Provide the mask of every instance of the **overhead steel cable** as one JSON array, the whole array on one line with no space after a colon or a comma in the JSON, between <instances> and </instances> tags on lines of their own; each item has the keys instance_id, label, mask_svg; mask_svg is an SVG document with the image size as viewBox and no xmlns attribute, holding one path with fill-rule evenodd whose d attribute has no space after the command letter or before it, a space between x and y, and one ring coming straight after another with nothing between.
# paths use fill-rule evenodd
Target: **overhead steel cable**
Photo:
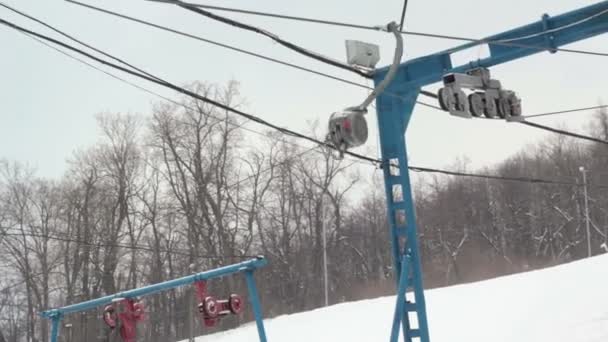
<instances>
[{"instance_id":1,"label":"overhead steel cable","mask_svg":"<svg viewBox=\"0 0 608 342\"><path fill-rule=\"evenodd\" d=\"M48 24L41 20L31 16L25 13L5 4L0 1L0 6L29 19L75 42L92 50L127 66L137 71L147 75L151 77L156 77L148 73L143 70L136 67L128 63L123 60L109 54L86 43Z\"/></svg>"},{"instance_id":2,"label":"overhead steel cable","mask_svg":"<svg viewBox=\"0 0 608 342\"><path fill-rule=\"evenodd\" d=\"M335 76L312 69L257 53L240 48L205 38L199 35L192 34L148 21L120 13L73 0L64 0L67 2L106 14L154 28L195 40L217 46L271 62L303 71L358 87L369 90L373 90L374 88L366 85ZM432 108L440 109L439 107L420 101L415 101L419 104ZM385 94L398 98L403 98L399 95L385 90ZM428 96L433 93L422 90L420 94Z\"/></svg>"},{"instance_id":3,"label":"overhead steel cable","mask_svg":"<svg viewBox=\"0 0 608 342\"><path fill-rule=\"evenodd\" d=\"M192 253L181 250L163 249L158 249L151 247L135 244L105 243L96 243L70 238L46 234L41 234L33 232L6 232L0 234L4 236L40 238L50 240L62 242L76 243L82 245L100 248L120 248L130 250L136 250L150 252L157 252L185 256L191 256L203 259L234 258L253 258L256 256L250 255L208 255Z\"/></svg>"},{"instance_id":4,"label":"overhead steel cable","mask_svg":"<svg viewBox=\"0 0 608 342\"><path fill-rule=\"evenodd\" d=\"M91 68L95 70L103 73L115 79L142 91L158 97L173 104L195 111L195 109L183 103L178 102L137 84L127 80L100 68L82 59L72 55L36 37L23 32L20 32L25 36L36 41L41 44L58 52L65 56ZM306 148L294 142L284 139L274 139L306 150L295 154L294 157L298 157L303 155L312 151L323 153L322 151L318 151L316 146L312 148ZM258 131L244 127L238 124L229 122L229 124L233 125L238 128L266 137L267 135ZM233 188L241 184L250 179L256 177L253 175L239 180L233 184L226 187L228 188ZM27 15L24 16L54 30L55 28L32 17ZM205 112L204 115L219 121L224 121L226 118L221 118ZM121 60L104 52L103 52L115 60ZM271 170L273 168L269 168L261 171L263 173ZM289 159L282 163L286 163L290 161ZM90 46L86 44L82 43L84 46Z\"/></svg>"},{"instance_id":5,"label":"overhead steel cable","mask_svg":"<svg viewBox=\"0 0 608 342\"><path fill-rule=\"evenodd\" d=\"M591 110L608 108L608 105L597 105L599 106L584 107L558 111L547 112L535 114L525 115L520 116L525 119L530 118L546 116L562 114L576 112L587 111ZM429 91L421 90L419 94L432 98L437 99L438 95ZM432 108L438 109L444 111L443 109L437 106L427 104L423 103L418 104L426 105Z\"/></svg>"},{"instance_id":6,"label":"overhead steel cable","mask_svg":"<svg viewBox=\"0 0 608 342\"><path fill-rule=\"evenodd\" d=\"M553 28L540 32L535 33L523 36L506 39L497 40L499 42L509 42L529 39L532 38L557 32L568 28L573 27L586 22L592 20L601 16L608 13L608 9L604 10L576 21L568 24Z\"/></svg>"},{"instance_id":7,"label":"overhead steel cable","mask_svg":"<svg viewBox=\"0 0 608 342\"><path fill-rule=\"evenodd\" d=\"M529 118L546 116L562 114L575 112L588 111L592 110L608 108L608 105L599 105L597 106L587 107L571 109L558 111L548 112L536 114L526 115L522 117L524 118Z\"/></svg>"},{"instance_id":8,"label":"overhead steel cable","mask_svg":"<svg viewBox=\"0 0 608 342\"><path fill-rule=\"evenodd\" d=\"M545 130L562 135L564 135L576 138L590 141L608 145L608 141L606 140L580 134L567 131L550 127L535 123L527 121L523 121L521 124L540 129Z\"/></svg>"},{"instance_id":9,"label":"overhead steel cable","mask_svg":"<svg viewBox=\"0 0 608 342\"><path fill-rule=\"evenodd\" d=\"M608 141L593 137L581 134L558 129L550 127L536 123L527 121L519 121L519 123L532 127L549 131L555 133L586 140L600 143L604 144L608 144ZM525 119L529 118L560 114L598 109L608 108L608 105L601 105L599 106L587 107L567 110L542 113L530 115L524 115L520 117ZM423 94L430 97L438 98L438 96L432 93L428 94ZM435 107L438 109L444 111L441 107Z\"/></svg>"},{"instance_id":10,"label":"overhead steel cable","mask_svg":"<svg viewBox=\"0 0 608 342\"><path fill-rule=\"evenodd\" d=\"M526 44L508 41L472 38L468 37L412 31L405 30L401 30L401 34L432 38L452 40L474 43L478 45L485 44L526 48L545 51L547 50L581 54L592 55L607 57L608 53L562 48L556 48ZM241 9L215 6L180 1L180 3L193 7L203 8L231 12L261 16L290 20L320 24L376 31L379 31L379 26L363 25L329 20L287 15L265 12L245 10ZM153 2L169 3L176 4L176 0L146 0Z\"/></svg>"},{"instance_id":11,"label":"overhead steel cable","mask_svg":"<svg viewBox=\"0 0 608 342\"><path fill-rule=\"evenodd\" d=\"M12 289L27 283L29 281L26 279L22 279L24 280L17 281L10 285L5 286L4 288L0 289L0 293L4 293ZM31 277L36 277L42 275L42 273L40 273L33 276Z\"/></svg>"},{"instance_id":12,"label":"overhead steel cable","mask_svg":"<svg viewBox=\"0 0 608 342\"><path fill-rule=\"evenodd\" d=\"M301 133L275 125L256 116L242 111L196 93L163 80L137 72L107 61L68 44L47 36L27 29L6 20L0 18L0 23L15 30L20 31L60 46L84 56L97 62L129 74L148 81L168 88L193 98L212 105L245 118L252 121L268 127L285 134L314 143L321 146L336 149L333 145L305 135ZM379 160L348 151L345 154L374 163Z\"/></svg>"},{"instance_id":13,"label":"overhead steel cable","mask_svg":"<svg viewBox=\"0 0 608 342\"><path fill-rule=\"evenodd\" d=\"M216 101L210 100L197 94L180 87L150 77L122 67L93 56L79 49L41 34L26 29L18 26L3 19L0 19L0 23L8 26L18 31L40 38L78 53L103 64L127 73L154 83L159 84L205 102L211 101L211 104L215 105ZM541 180L523 177L521 178L505 177L470 173L468 174L445 170L410 166L410 170L420 172L430 172L472 177L500 179L515 181L530 181L539 183L556 184L560 184L560 181L546 180ZM260 122L277 130L282 133L287 134L313 142L318 145L327 148L336 149L333 145L321 141L311 137L276 126L249 114L240 111L225 105L218 103L218 107L237 114L242 115L256 122ZM385 167L390 166L380 159L366 156L352 152L346 151L347 154L361 161L365 161L377 166ZM234 184L235 186L245 180L243 179ZM567 185L577 185L576 183L571 183ZM305 150L302 154L309 152ZM561 184L567 184L562 182Z\"/></svg>"},{"instance_id":14,"label":"overhead steel cable","mask_svg":"<svg viewBox=\"0 0 608 342\"><path fill-rule=\"evenodd\" d=\"M58 52L67 57L85 65L108 76L142 91L178 106L194 111L198 111L198 109L160 94L156 92L120 77L94 65L82 59L72 55L35 37L29 35L25 33L22 33L27 37L32 39L45 46ZM265 133L245 127L241 124L228 121L227 124L251 133L265 137L268 137ZM216 122L223 122L227 119L208 113L200 113L203 115L212 119L216 120ZM280 140L280 141L300 147L303 147L288 140Z\"/></svg>"},{"instance_id":15,"label":"overhead steel cable","mask_svg":"<svg viewBox=\"0 0 608 342\"><path fill-rule=\"evenodd\" d=\"M547 130L556 133L562 133L574 137L602 143L604 143L603 140L579 134L556 129L538 124L527 122L522 123L530 126ZM273 62L276 62L327 77L353 85L373 90L374 88L361 84L336 77L298 66L273 59ZM131 65L102 51L92 47L56 29L49 25L29 16L27 17L46 26L79 43L103 54L113 59L121 62L132 67ZM115 15L159 28L161 28L160 25L157 25L132 18L112 12L96 7L70 0L65 0L73 3L110 14ZM536 114L522 117L526 118L557 114L608 107L608 106L597 106L591 107L553 112ZM436 94L422 89L419 94L433 98L437 98ZM440 107L429 104L423 102L417 101L420 105L436 109L441 109ZM268 60L267 56L254 55ZM161 2L175 3L175 1L167 1L161 0ZM181 34L183 33L172 29L172 32ZM204 39L202 40L216 44L220 44ZM241 52L250 53L241 49L237 49ZM190 8L187 8L196 12L201 11ZM605 14L604 12L594 15L597 16ZM195 36L188 34L189 37L200 38ZM154 77L153 75L146 73L146 75ZM135 70L142 71L141 69L135 68ZM147 0L150 1L158 1L156 0Z\"/></svg>"},{"instance_id":16,"label":"overhead steel cable","mask_svg":"<svg viewBox=\"0 0 608 342\"><path fill-rule=\"evenodd\" d=\"M179 3L194 7L223 11L245 14L277 18L298 21L335 26L378 31L378 27L333 21L313 18L309 18L273 13L233 8L200 4L180 1ZM179 1L170 0L147 0L153 2L175 4Z\"/></svg>"},{"instance_id":17,"label":"overhead steel cable","mask_svg":"<svg viewBox=\"0 0 608 342\"><path fill-rule=\"evenodd\" d=\"M331 58L322 55L283 39L273 33L245 23L218 15L193 6L188 5L179 1L176 1L171 3L198 14L226 24L242 29L257 33L267 37L287 48L306 56L321 62L346 70L356 73L362 77L371 78L370 71L364 71L352 66Z\"/></svg>"},{"instance_id":18,"label":"overhead steel cable","mask_svg":"<svg viewBox=\"0 0 608 342\"><path fill-rule=\"evenodd\" d=\"M409 170L416 172L438 173L455 176L462 176L480 178L484 178L500 180L550 184L576 186L582 186L581 184L564 182L537 178L521 177L508 177L491 175L476 173L466 173L440 169L414 166L409 166ZM348 154L355 158L357 162L365 161L377 166L384 166L385 163L380 159L369 157L346 151ZM158 96L161 96L142 87L134 84L107 72L81 60L77 59L98 70L107 74L112 77L136 87L142 90ZM239 180L233 184L227 186L230 188L236 187L246 181L255 177L255 175L253 175ZM317 148L315 147L298 153L296 156L301 156ZM328 146L320 141L315 140L317 144L321 145L325 147L333 148L333 146ZM163 98L179 105L184 105L164 97ZM270 169L261 170L261 173L269 171ZM597 187L605 187L601 185L597 185ZM0 22L5 22L4 20L0 19ZM74 58L74 57L68 54L69 57ZM290 161L289 159L284 162ZM301 145L293 144L297 146Z\"/></svg>"},{"instance_id":19,"label":"overhead steel cable","mask_svg":"<svg viewBox=\"0 0 608 342\"><path fill-rule=\"evenodd\" d=\"M404 24L405 18L408 2L408 0L404 0L404 4L402 10L401 18L400 23L400 27L399 25L400 30L403 30L404 28Z\"/></svg>"},{"instance_id":20,"label":"overhead steel cable","mask_svg":"<svg viewBox=\"0 0 608 342\"><path fill-rule=\"evenodd\" d=\"M330 78L335 80L366 89L373 90L374 88L366 85L351 81L297 65L259 54L204 38L184 32L122 14L87 4L72 0L65 0L68 2L111 15L170 32L226 48L256 57L311 73ZM424 90L420 90L421 95L437 99L437 94ZM531 117L565 113L570 111L546 113L525 116ZM419 101L416 102L419 104L436 109L441 109L440 107ZM229 10L226 8L214 6L198 5L196 6L215 9ZM598 108L602 108L607 106L600 106L596 107L591 107L584 109L569 110L575 111ZM152 0L147 1L154 1L172 3L176 1ZM260 14L260 12L244 11L242 12L253 14ZM285 16L286 19L293 19L298 17ZM404 10L407 5L407 0L404 2ZM399 95L388 93L386 94L397 96ZM374 29L379 31L379 28Z\"/></svg>"},{"instance_id":21,"label":"overhead steel cable","mask_svg":"<svg viewBox=\"0 0 608 342\"><path fill-rule=\"evenodd\" d=\"M174 104L194 111L197 110L192 107L179 102L127 80L100 68L77 57L73 56L68 53L45 42L35 37L22 33L26 36L64 55L89 67L105 74L117 80L149 94L159 97L159 98ZM311 152L317 152L323 154L323 152L317 150L318 146L307 148L294 142L284 139L273 138L273 139L283 143L289 144L298 147L306 149L291 156L292 157L298 157ZM234 183L227 186L228 190L234 188L251 179L256 177L256 175L252 175L238 180ZM227 123L238 128L262 136L267 137L267 135L261 132L247 128L235 123L229 122ZM219 121L224 121L225 119L207 113L202 114ZM291 158L275 164L274 167L290 162ZM264 173L272 170L272 167L261 170L260 173Z\"/></svg>"},{"instance_id":22,"label":"overhead steel cable","mask_svg":"<svg viewBox=\"0 0 608 342\"><path fill-rule=\"evenodd\" d=\"M476 178L489 179L505 181L521 182L543 184L582 187L585 185L580 183L561 181L530 177L522 177L502 176L485 174L461 172L420 167L411 166L409 169L415 172L438 173L453 176L471 177ZM596 185L593 187L598 188L608 189L608 185Z\"/></svg>"}]
</instances>

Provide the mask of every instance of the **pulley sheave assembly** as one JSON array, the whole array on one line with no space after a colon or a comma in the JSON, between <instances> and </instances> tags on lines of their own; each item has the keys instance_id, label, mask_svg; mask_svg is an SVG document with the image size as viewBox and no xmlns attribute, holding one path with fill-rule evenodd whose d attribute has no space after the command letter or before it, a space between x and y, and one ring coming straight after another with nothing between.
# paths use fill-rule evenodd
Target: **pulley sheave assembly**
<instances>
[{"instance_id":1,"label":"pulley sheave assembly","mask_svg":"<svg viewBox=\"0 0 608 342\"><path fill-rule=\"evenodd\" d=\"M364 116L367 112L367 108L384 90L390 83L393 79L398 69L403 53L403 39L399 30L399 24L392 22L380 29L390 32L396 37L396 47L392 65L387 72L385 77L360 105L347 108L341 111L335 112L330 116L326 141L339 151L340 160L346 150L363 145L366 141L368 137L368 128L366 120ZM347 51L349 63L354 63L358 67L365 69L373 68L379 59L378 47L366 43L355 41L347 41Z\"/></svg>"},{"instance_id":2,"label":"pulley sheave assembly","mask_svg":"<svg viewBox=\"0 0 608 342\"><path fill-rule=\"evenodd\" d=\"M466 74L456 73L447 74L443 78L444 87L439 90L438 95L439 104L443 110L447 111L456 116L467 118L484 116L491 119L498 117L510 121L523 121L522 116L521 101L513 91L502 89L501 82L490 78L490 71L485 68L477 68L467 72ZM470 89L475 91L467 96L463 89Z\"/></svg>"},{"instance_id":3,"label":"pulley sheave assembly","mask_svg":"<svg viewBox=\"0 0 608 342\"><path fill-rule=\"evenodd\" d=\"M364 144L368 137L368 126L364 114L367 112L355 110L347 110L333 113L330 117L328 127L328 140L341 151L360 146Z\"/></svg>"}]
</instances>

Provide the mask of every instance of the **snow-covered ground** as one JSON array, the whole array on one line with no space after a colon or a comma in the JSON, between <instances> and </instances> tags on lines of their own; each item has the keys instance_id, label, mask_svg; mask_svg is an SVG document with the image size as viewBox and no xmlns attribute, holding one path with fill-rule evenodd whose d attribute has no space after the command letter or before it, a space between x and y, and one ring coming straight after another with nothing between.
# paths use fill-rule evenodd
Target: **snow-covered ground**
<instances>
[{"instance_id":1,"label":"snow-covered ground","mask_svg":"<svg viewBox=\"0 0 608 342\"><path fill-rule=\"evenodd\" d=\"M558 341L579 342L608 342L608 254L547 269L498 278L481 282L426 291L431 341L442 342L554 342ZM319 342L330 341L365 342L388 341L394 303L393 296L347 303L301 313L265 320L269 342ZM233 342L257 341L257 333L252 323L237 329L200 338L196 341Z\"/></svg>"}]
</instances>

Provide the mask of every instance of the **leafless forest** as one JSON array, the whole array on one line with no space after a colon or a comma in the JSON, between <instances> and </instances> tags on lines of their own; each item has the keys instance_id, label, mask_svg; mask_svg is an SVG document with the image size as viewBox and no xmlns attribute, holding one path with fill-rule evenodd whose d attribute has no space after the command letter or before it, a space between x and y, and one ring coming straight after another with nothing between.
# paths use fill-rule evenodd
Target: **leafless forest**
<instances>
[{"instance_id":1,"label":"leafless forest","mask_svg":"<svg viewBox=\"0 0 608 342\"><path fill-rule=\"evenodd\" d=\"M103 114L97 116L102 137L96 145L75 151L64 176L59 179L40 178L31 167L3 159L0 165L0 342L48 341L49 327L36 313L45 309L76 302L236 262L262 253L271 263L256 275L266 316L275 316L323 306L322 233L326 224L331 303L391 294L394 287L382 181L365 179L356 173L351 160L338 161L321 148L306 153L289 137L269 133L261 137L243 129L254 127L206 104L185 98L179 103L159 103L147 115ZM482 279L566 262L587 256L583 186L544 184L422 174L415 177L416 206L426 287L436 287ZM535 177L582 184L578 166L586 166L588 172L592 254L603 253L608 237L608 147L555 135L494 167L475 171L504 176ZM174 341L209 332L194 323L192 289L185 288L146 298L147 320L141 327L141 341ZM100 310L66 317L61 339L65 341L112 341L100 318ZM221 87L195 83L190 88L236 108L243 103L236 82ZM246 293L244 281L236 277L211 282L211 290L218 294ZM589 114L588 134L608 140L608 113ZM240 318L227 318L220 329L232 328L252 319L248 312ZM462 172L466 164L452 167Z\"/></svg>"}]
</instances>

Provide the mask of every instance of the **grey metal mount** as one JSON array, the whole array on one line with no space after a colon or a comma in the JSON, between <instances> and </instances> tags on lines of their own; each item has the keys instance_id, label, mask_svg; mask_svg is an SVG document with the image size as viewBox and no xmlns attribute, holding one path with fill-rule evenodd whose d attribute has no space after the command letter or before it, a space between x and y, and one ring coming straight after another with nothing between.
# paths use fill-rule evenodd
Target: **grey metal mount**
<instances>
[{"instance_id":1,"label":"grey metal mount","mask_svg":"<svg viewBox=\"0 0 608 342\"><path fill-rule=\"evenodd\" d=\"M491 119L498 117L510 121L523 121L523 117L521 117L521 101L513 91L502 89L500 81L491 78L489 69L484 68L477 68L464 73L454 73L446 74L443 78L444 87L439 90L438 98L441 108L449 112L453 115L465 118L479 117L484 116ZM463 89L469 89L475 91L467 96Z\"/></svg>"}]
</instances>

